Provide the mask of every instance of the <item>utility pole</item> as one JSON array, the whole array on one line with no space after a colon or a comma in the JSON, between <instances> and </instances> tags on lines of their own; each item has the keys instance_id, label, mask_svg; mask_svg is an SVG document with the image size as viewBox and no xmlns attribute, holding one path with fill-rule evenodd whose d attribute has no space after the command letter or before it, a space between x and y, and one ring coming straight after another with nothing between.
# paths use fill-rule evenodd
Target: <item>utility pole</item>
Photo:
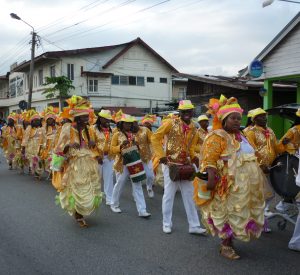
<instances>
[{"instance_id":1,"label":"utility pole","mask_svg":"<svg viewBox=\"0 0 300 275\"><path fill-rule=\"evenodd\" d=\"M22 19L16 14L14 13L12 13L10 14L11 18L22 21L23 22L27 25L31 27L32 29L31 54L30 68L29 77L29 89L28 96L27 109L31 109L32 98L33 82L34 64L35 51L36 41L36 33L33 26L28 23Z\"/></svg>"},{"instance_id":2,"label":"utility pole","mask_svg":"<svg viewBox=\"0 0 300 275\"><path fill-rule=\"evenodd\" d=\"M30 64L29 81L29 87L28 98L28 102L27 109L31 109L32 98L33 82L34 64L35 51L36 39L36 34L33 30L32 34L31 49L31 60Z\"/></svg>"}]
</instances>

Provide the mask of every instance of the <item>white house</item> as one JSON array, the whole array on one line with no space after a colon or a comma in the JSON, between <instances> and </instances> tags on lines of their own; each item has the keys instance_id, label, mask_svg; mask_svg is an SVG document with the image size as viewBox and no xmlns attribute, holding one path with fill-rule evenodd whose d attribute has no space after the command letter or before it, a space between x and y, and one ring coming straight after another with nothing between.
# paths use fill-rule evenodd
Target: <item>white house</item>
<instances>
[{"instance_id":1,"label":"white house","mask_svg":"<svg viewBox=\"0 0 300 275\"><path fill-rule=\"evenodd\" d=\"M138 38L130 42L122 44L109 46L61 51L47 52L35 58L34 63L32 106L40 111L49 105L59 106L58 99L46 99L42 93L45 89L44 82L46 76L66 76L74 82L75 90L71 93L88 97L94 108L109 107L135 107L143 109L150 109L156 106L161 107L172 99L172 74L178 71L164 59L141 39ZM21 100L27 100L29 77L30 60L21 64L17 64L12 70L9 79L10 84L14 78L15 88L11 84L9 90L10 97L5 99L0 99L0 107L8 107L10 111L19 110L18 103ZM13 92L14 89L19 89L19 92ZM18 78L22 77L22 81Z\"/></svg>"}]
</instances>

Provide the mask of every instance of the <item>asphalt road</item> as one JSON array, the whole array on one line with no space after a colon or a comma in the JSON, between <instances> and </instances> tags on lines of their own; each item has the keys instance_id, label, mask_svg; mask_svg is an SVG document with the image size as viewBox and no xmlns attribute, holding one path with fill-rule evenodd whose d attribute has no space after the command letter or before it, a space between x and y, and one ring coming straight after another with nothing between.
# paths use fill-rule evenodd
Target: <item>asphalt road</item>
<instances>
[{"instance_id":1,"label":"asphalt road","mask_svg":"<svg viewBox=\"0 0 300 275\"><path fill-rule=\"evenodd\" d=\"M70 216L54 204L55 191L48 181L35 182L30 175L19 175L18 171L9 171L5 162L1 156L0 168L0 274L177 274L300 274L300 253L294 252L287 249L287 245L292 233L293 227L289 225L285 231L278 231L276 224L278 220L274 219L270 224L273 230L272 234L264 234L260 239L248 243L236 242L236 248L242 257L239 261L232 262L219 256L218 251L219 243L217 238L190 235L180 194L177 194L173 214L173 222L174 226L172 234L167 235L162 232L161 219L161 206L162 192L161 188L156 187L155 199L147 199L148 210L153 214L149 221L138 217L131 194L131 188L128 184L121 199L122 214L113 213L104 203L98 212L86 220L91 226L87 229L80 229Z\"/></svg>"}]
</instances>

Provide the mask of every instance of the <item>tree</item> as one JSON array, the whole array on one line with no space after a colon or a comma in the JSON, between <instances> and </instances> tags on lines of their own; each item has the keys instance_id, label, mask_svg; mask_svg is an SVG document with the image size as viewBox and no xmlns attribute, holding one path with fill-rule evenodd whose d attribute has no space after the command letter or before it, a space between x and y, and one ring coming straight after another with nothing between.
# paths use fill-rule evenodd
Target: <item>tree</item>
<instances>
[{"instance_id":1,"label":"tree","mask_svg":"<svg viewBox=\"0 0 300 275\"><path fill-rule=\"evenodd\" d=\"M42 85L46 86L51 85L50 87L46 88L44 92L41 94L45 94L47 99L50 99L55 97L59 98L60 111L62 109L63 105L63 99L69 97L70 95L70 90L76 88L72 85L72 81L65 76L58 76L56 77L46 77L46 82Z\"/></svg>"}]
</instances>

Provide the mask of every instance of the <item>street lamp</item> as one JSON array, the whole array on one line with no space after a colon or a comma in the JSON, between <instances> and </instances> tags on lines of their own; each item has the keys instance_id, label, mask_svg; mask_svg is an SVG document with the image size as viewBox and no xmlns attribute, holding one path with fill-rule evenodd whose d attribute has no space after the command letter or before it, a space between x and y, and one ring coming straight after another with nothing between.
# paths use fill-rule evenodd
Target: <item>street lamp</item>
<instances>
[{"instance_id":1,"label":"street lamp","mask_svg":"<svg viewBox=\"0 0 300 275\"><path fill-rule=\"evenodd\" d=\"M272 4L274 4L272 3L276 0L265 0L262 5L263 7L263 8ZM279 0L277 1L288 2L293 3L300 4L300 3L299 1L287 0Z\"/></svg>"},{"instance_id":2,"label":"street lamp","mask_svg":"<svg viewBox=\"0 0 300 275\"><path fill-rule=\"evenodd\" d=\"M32 26L28 23L20 18L17 14L13 13L10 14L11 18L22 21L23 22L32 28L32 39L31 46L32 44L31 51L31 59L30 64L29 81L29 85L28 100L27 109L31 109L32 98L33 82L34 61L35 53L36 38L36 34L33 26Z\"/></svg>"}]
</instances>

